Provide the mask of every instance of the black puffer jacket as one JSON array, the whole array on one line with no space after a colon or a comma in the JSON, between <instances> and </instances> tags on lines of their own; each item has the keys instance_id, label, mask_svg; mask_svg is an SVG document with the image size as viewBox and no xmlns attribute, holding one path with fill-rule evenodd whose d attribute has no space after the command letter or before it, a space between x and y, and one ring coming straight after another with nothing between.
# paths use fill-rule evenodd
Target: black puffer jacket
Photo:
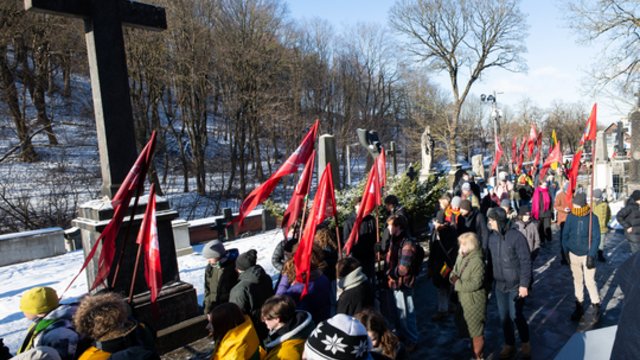
<instances>
[{"instance_id":1,"label":"black puffer jacket","mask_svg":"<svg viewBox=\"0 0 640 360\"><path fill-rule=\"evenodd\" d=\"M497 290L506 291L516 290L520 287L529 287L531 280L531 261L529 247L526 238L517 230L512 228L507 230L504 234L495 231L491 231L489 238L489 250L490 262L492 266L495 283Z\"/></svg>"},{"instance_id":2,"label":"black puffer jacket","mask_svg":"<svg viewBox=\"0 0 640 360\"><path fill-rule=\"evenodd\" d=\"M489 232L487 226L487 222L485 216L481 214L478 209L472 209L470 213L465 216L459 215L456 226L457 224L458 236L466 232L474 232L478 237L481 244L481 248L486 252L488 244Z\"/></svg>"},{"instance_id":3,"label":"black puffer jacket","mask_svg":"<svg viewBox=\"0 0 640 360\"><path fill-rule=\"evenodd\" d=\"M236 304L242 309L244 313L250 316L258 333L260 339L264 339L268 332L265 325L261 320L261 308L265 301L274 294L271 279L260 265L255 265L240 274L238 278L238 282L231 291L229 301Z\"/></svg>"},{"instance_id":4,"label":"black puffer jacket","mask_svg":"<svg viewBox=\"0 0 640 360\"><path fill-rule=\"evenodd\" d=\"M367 215L361 222L359 230L358 242L354 244L351 250L351 255L359 261L365 274L368 278L372 279L375 274L375 247L377 239L376 234L376 223L375 218L371 215ZM343 227L343 244L346 244L355 222L355 216L348 219Z\"/></svg>"},{"instance_id":5,"label":"black puffer jacket","mask_svg":"<svg viewBox=\"0 0 640 360\"><path fill-rule=\"evenodd\" d=\"M337 313L343 313L352 316L363 310L374 306L374 294L373 289L367 277L363 272L362 267L358 267L342 279L338 280L338 287L343 290L337 302Z\"/></svg>"},{"instance_id":6,"label":"black puffer jacket","mask_svg":"<svg viewBox=\"0 0 640 360\"><path fill-rule=\"evenodd\" d=\"M618 222L623 226L624 230L625 236L629 241L640 242L640 207L631 197L627 202L626 206L617 213L616 217ZM628 230L630 227L632 230L629 234Z\"/></svg>"}]
</instances>

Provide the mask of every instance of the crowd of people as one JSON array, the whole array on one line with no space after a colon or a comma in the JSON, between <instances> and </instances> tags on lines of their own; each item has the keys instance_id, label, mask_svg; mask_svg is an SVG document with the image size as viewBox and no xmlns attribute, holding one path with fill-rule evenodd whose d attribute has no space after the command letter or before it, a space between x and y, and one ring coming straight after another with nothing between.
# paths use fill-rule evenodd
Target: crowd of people
<instances>
[{"instance_id":1,"label":"crowd of people","mask_svg":"<svg viewBox=\"0 0 640 360\"><path fill-rule=\"evenodd\" d=\"M484 337L489 296L494 296L503 332L503 346L498 357L508 359L519 353L520 358L531 357L530 330L523 310L533 285L533 264L541 247L552 242L551 227L553 222L558 226L562 261L568 264L574 280L575 310L568 318L579 322L587 309L584 291L586 286L591 310L596 318L600 312L600 298L595 280L596 262L605 260L602 249L611 213L601 190L594 191L594 208L590 208L586 192L579 189L568 202L564 176L558 171L535 184L525 173L515 178L504 172L498 173L496 184L485 184L464 171L457 174L453 187L438 198L439 208L429 226L428 257L414 231L418 228L395 195L387 195L383 201L388 215L380 232L375 218L370 214L361 223L357 242L348 256L337 245L345 242L354 226L355 216L346 221L339 234L323 225L317 230L312 249L310 271L301 281L293 261L298 245L299 223L292 227L274 249L271 262L280 273L275 282L257 262L258 254L254 249L241 253L216 239L205 244L201 252L207 263L204 275L204 308L213 342L212 359L404 359L420 342L414 299L415 284L426 257L426 271L436 290L437 306L432 315L432 321L442 321L452 318L461 337L467 338L474 359L484 358ZM49 287L38 287L23 293L19 309L33 322L15 359L157 359L152 328L134 319L126 300L117 294L107 292L85 296L78 304L59 304L56 292ZM640 191L635 191L617 217L634 252L640 248Z\"/></svg>"}]
</instances>

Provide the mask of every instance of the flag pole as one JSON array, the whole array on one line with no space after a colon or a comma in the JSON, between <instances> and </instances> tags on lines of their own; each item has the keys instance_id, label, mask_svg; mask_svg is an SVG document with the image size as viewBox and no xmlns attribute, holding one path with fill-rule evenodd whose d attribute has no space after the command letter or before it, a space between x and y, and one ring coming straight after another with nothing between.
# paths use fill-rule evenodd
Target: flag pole
<instances>
[{"instance_id":1,"label":"flag pole","mask_svg":"<svg viewBox=\"0 0 640 360\"><path fill-rule=\"evenodd\" d=\"M595 148L596 150L597 134L592 143L592 155L591 159L592 165L591 171L590 192L590 203L589 226L589 237L588 235L589 252L591 249L592 242L593 210L593 194L594 186L595 164L595 159L596 153Z\"/></svg>"},{"instance_id":2,"label":"flag pole","mask_svg":"<svg viewBox=\"0 0 640 360\"><path fill-rule=\"evenodd\" d=\"M135 196L134 203L125 234L124 240L121 245L121 249L116 265L113 278L111 284L111 289L115 288L119 273L122 260L124 258L126 246L129 240L131 231L139 201L141 191L144 186L144 182L140 182L139 186L137 187ZM120 204L120 206L127 206L130 204ZM145 172L149 169L145 169ZM136 266L137 268L137 261Z\"/></svg>"},{"instance_id":3,"label":"flag pole","mask_svg":"<svg viewBox=\"0 0 640 360\"><path fill-rule=\"evenodd\" d=\"M138 246L135 264L132 277L131 282L128 300L128 303L131 304L133 296L136 280L140 259L142 251L142 244L137 244Z\"/></svg>"},{"instance_id":4,"label":"flag pole","mask_svg":"<svg viewBox=\"0 0 640 360\"><path fill-rule=\"evenodd\" d=\"M339 225L337 213L337 211L335 215L334 214L335 228L336 236L338 248L338 253L339 259L343 259L341 240L340 238Z\"/></svg>"}]
</instances>

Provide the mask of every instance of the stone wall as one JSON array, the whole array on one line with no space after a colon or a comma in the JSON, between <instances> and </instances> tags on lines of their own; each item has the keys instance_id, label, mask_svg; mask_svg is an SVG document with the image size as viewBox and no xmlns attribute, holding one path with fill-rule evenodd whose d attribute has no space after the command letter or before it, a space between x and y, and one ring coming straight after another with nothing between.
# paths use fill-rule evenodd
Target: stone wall
<instances>
[{"instance_id":1,"label":"stone wall","mask_svg":"<svg viewBox=\"0 0 640 360\"><path fill-rule=\"evenodd\" d=\"M49 228L23 232L0 235L0 266L4 266L12 264L60 255L66 252L65 246L64 229L57 227Z\"/></svg>"}]
</instances>

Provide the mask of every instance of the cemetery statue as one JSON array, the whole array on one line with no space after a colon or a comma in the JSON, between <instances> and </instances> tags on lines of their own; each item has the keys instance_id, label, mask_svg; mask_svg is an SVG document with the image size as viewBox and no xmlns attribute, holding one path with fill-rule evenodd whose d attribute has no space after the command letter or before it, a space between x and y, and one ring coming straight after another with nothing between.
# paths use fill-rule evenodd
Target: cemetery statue
<instances>
[{"instance_id":1,"label":"cemetery statue","mask_svg":"<svg viewBox=\"0 0 640 360\"><path fill-rule=\"evenodd\" d=\"M431 135L429 126L427 126L421 138L421 150L422 166L420 172L420 181L424 181L427 179L430 172L431 164L433 156L433 152L435 145L433 138Z\"/></svg>"}]
</instances>

